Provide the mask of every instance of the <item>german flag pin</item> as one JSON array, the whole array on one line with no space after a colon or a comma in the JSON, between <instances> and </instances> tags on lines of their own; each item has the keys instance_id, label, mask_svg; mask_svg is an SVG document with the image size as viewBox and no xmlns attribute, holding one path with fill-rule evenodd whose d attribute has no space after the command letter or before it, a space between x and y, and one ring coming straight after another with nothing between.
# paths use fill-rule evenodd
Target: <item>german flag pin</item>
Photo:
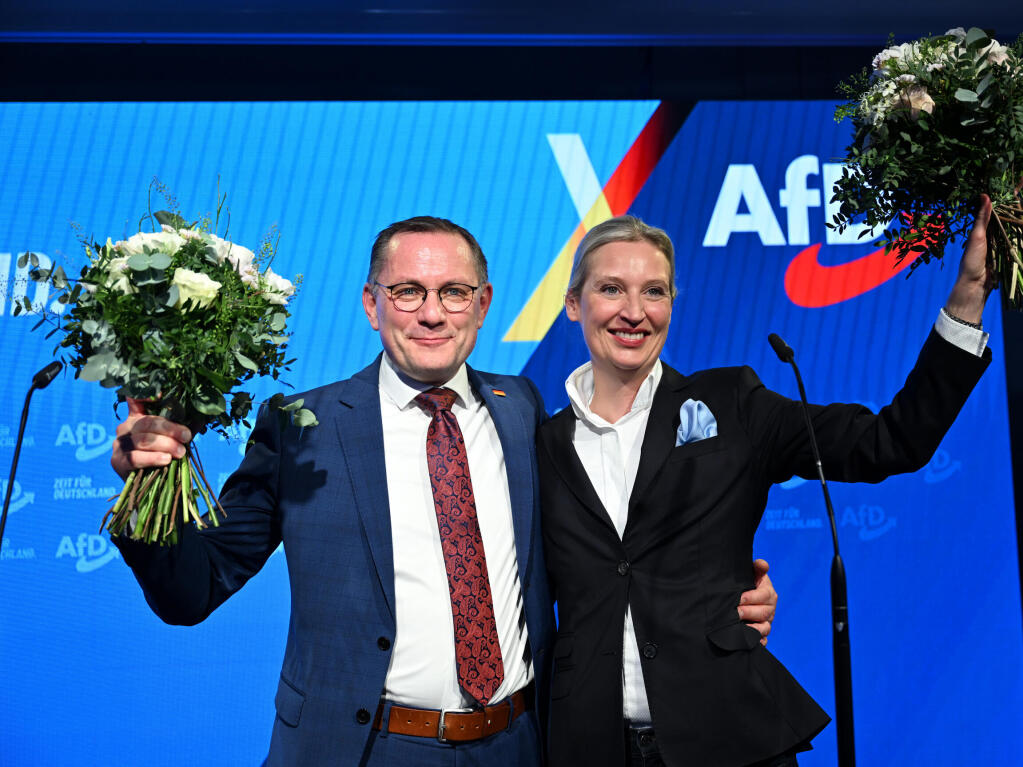
<instances>
[{"instance_id":1,"label":"german flag pin","mask_svg":"<svg viewBox=\"0 0 1023 767\"><path fill-rule=\"evenodd\" d=\"M506 392L502 390L498 389L492 389L492 393L497 396L504 397L506 396Z\"/></svg>"}]
</instances>

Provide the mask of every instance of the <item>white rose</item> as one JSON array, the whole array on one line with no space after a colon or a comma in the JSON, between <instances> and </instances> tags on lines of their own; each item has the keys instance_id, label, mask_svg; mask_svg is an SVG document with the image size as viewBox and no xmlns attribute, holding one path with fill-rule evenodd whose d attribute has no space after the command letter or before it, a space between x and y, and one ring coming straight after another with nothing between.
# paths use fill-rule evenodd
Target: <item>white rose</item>
<instances>
[{"instance_id":1,"label":"white rose","mask_svg":"<svg viewBox=\"0 0 1023 767\"><path fill-rule=\"evenodd\" d=\"M177 268L174 273L171 282L172 286L177 286L179 293L176 308L182 308L186 301L191 300L193 308L202 308L208 306L213 300L221 287L221 283L211 279L207 275L182 268Z\"/></svg>"},{"instance_id":2,"label":"white rose","mask_svg":"<svg viewBox=\"0 0 1023 767\"><path fill-rule=\"evenodd\" d=\"M901 63L906 61L915 55L916 49L915 45L910 43L903 43L903 44L887 48L875 56L872 63L874 71L878 71L889 68L889 62Z\"/></svg>"},{"instance_id":3,"label":"white rose","mask_svg":"<svg viewBox=\"0 0 1023 767\"><path fill-rule=\"evenodd\" d=\"M966 36L966 32L964 28L960 27L948 29L944 36L950 36L955 37L957 41L961 42L965 40Z\"/></svg>"},{"instance_id":4,"label":"white rose","mask_svg":"<svg viewBox=\"0 0 1023 767\"><path fill-rule=\"evenodd\" d=\"M253 265L240 272L241 280L243 284L247 285L256 290L259 290L259 274L257 270Z\"/></svg>"},{"instance_id":5,"label":"white rose","mask_svg":"<svg viewBox=\"0 0 1023 767\"><path fill-rule=\"evenodd\" d=\"M927 92L926 87L919 85L913 85L903 89L899 96L899 108L908 109L913 120L917 120L921 111L932 114L935 104L932 98Z\"/></svg>"},{"instance_id":6,"label":"white rose","mask_svg":"<svg viewBox=\"0 0 1023 767\"><path fill-rule=\"evenodd\" d=\"M134 235L127 240L116 243L114 247L122 254L128 256L143 253L146 246L150 250L172 255L184 244L184 240L175 230L148 233L142 231Z\"/></svg>"},{"instance_id":7,"label":"white rose","mask_svg":"<svg viewBox=\"0 0 1023 767\"><path fill-rule=\"evenodd\" d=\"M254 270L255 255L250 249L223 239L215 235L210 235L218 262L222 263L226 260L233 266L238 273L244 277L247 271Z\"/></svg>"},{"instance_id":8,"label":"white rose","mask_svg":"<svg viewBox=\"0 0 1023 767\"><path fill-rule=\"evenodd\" d=\"M981 52L981 55L986 55L988 62L994 65L1006 65L1008 61L1008 48L1000 44L996 41L992 41L990 45Z\"/></svg>"},{"instance_id":9,"label":"white rose","mask_svg":"<svg viewBox=\"0 0 1023 767\"><path fill-rule=\"evenodd\" d=\"M273 304L286 305L288 298L294 294L294 285L287 279L273 272L269 267L265 272L261 275L267 301Z\"/></svg>"},{"instance_id":10,"label":"white rose","mask_svg":"<svg viewBox=\"0 0 1023 767\"><path fill-rule=\"evenodd\" d=\"M130 280L130 273L127 264L129 256L120 256L112 259L106 264L107 274L105 286L113 290L126 294L133 294L138 291L132 284Z\"/></svg>"}]
</instances>

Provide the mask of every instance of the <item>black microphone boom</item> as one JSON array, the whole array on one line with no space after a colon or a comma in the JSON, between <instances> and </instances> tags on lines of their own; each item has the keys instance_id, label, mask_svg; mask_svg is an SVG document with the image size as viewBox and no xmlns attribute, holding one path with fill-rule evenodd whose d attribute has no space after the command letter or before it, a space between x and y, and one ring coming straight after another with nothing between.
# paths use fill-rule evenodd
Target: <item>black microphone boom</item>
<instances>
[{"instance_id":1,"label":"black microphone boom","mask_svg":"<svg viewBox=\"0 0 1023 767\"><path fill-rule=\"evenodd\" d=\"M59 361L55 360L34 375L32 381L32 388L40 390L46 388L63 368L63 363Z\"/></svg>"},{"instance_id":2,"label":"black microphone boom","mask_svg":"<svg viewBox=\"0 0 1023 767\"><path fill-rule=\"evenodd\" d=\"M17 468L28 412L31 396L34 390L46 388L63 368L63 363L55 360L34 375L24 403L10 472L2 512L0 516L0 549L3 544L3 536Z\"/></svg>"},{"instance_id":3,"label":"black microphone boom","mask_svg":"<svg viewBox=\"0 0 1023 767\"><path fill-rule=\"evenodd\" d=\"M842 767L854 767L855 761L851 667L846 579L844 565L840 556L835 516L823 470L820 454L814 431L802 378L794 359L794 351L776 333L768 336L769 343L781 361L791 365L796 376L804 417L831 528L834 553L831 571L831 589L834 673L838 754L838 764Z\"/></svg>"}]
</instances>

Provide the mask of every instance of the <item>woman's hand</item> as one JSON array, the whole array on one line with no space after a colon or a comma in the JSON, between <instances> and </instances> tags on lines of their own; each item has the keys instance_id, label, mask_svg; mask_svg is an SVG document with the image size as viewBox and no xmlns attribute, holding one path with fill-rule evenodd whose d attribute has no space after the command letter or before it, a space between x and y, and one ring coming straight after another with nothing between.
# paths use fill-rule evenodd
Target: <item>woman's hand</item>
<instances>
[{"instance_id":1,"label":"woman's hand","mask_svg":"<svg viewBox=\"0 0 1023 767\"><path fill-rule=\"evenodd\" d=\"M761 645L766 645L768 636L772 628L772 624L778 599L778 595L767 573L769 568L768 562L762 559L758 559L753 562L754 578L754 589L744 592L741 596L738 611L740 619L761 633Z\"/></svg>"}]
</instances>

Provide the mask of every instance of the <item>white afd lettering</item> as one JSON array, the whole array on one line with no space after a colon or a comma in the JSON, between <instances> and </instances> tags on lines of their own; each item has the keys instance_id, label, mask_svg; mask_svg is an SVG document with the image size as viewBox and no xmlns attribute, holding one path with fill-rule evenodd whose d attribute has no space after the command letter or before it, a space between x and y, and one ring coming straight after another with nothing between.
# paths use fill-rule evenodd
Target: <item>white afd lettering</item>
<instances>
[{"instance_id":1,"label":"white afd lettering","mask_svg":"<svg viewBox=\"0 0 1023 767\"><path fill-rule=\"evenodd\" d=\"M790 245L803 246L810 244L810 208L822 208L824 223L831 223L840 206L831 200L835 183L841 176L843 166L839 163L820 163L818 156L807 154L792 159L785 171L785 187L778 192L779 205L786 210L787 237L783 232L755 167L750 164L733 164L728 167L703 240L704 247L725 247L733 233L756 233L764 246ZM864 244L877 235L862 224L852 224L840 233L836 229L826 228L825 235L827 244ZM810 183L811 177L819 177L819 183ZM744 203L747 213L740 212Z\"/></svg>"},{"instance_id":2,"label":"white afd lettering","mask_svg":"<svg viewBox=\"0 0 1023 767\"><path fill-rule=\"evenodd\" d=\"M15 305L22 303L29 291L29 287L32 281L29 277L29 272L33 267L28 263L23 267L16 267L17 261L24 253L17 253L13 258L11 253L0 252L0 316L13 315ZM47 282L34 283L34 292L32 300L32 311L18 316L23 316L40 313L49 298L49 286ZM30 251L38 257L40 269L47 269L53 266L52 260L42 252ZM59 314L64 311L65 306L56 300L48 307L49 311ZM6 307L8 295L11 300L10 308ZM12 268L14 273L12 286L11 283Z\"/></svg>"},{"instance_id":3,"label":"white afd lettering","mask_svg":"<svg viewBox=\"0 0 1023 767\"><path fill-rule=\"evenodd\" d=\"M785 238L772 209L768 198L754 166L750 164L737 164L729 166L720 190L703 242L704 247L725 247L732 233L750 232L758 234L763 245L786 245ZM744 201L749 213L739 213L740 206Z\"/></svg>"},{"instance_id":4,"label":"white afd lettering","mask_svg":"<svg viewBox=\"0 0 1023 767\"><path fill-rule=\"evenodd\" d=\"M788 245L808 245L810 241L809 236L809 217L808 208L821 206L821 194L819 189L807 187L808 176L819 175L820 170L818 158L813 155L803 155L792 161L786 169L785 178L786 187L779 192L779 203L787 209Z\"/></svg>"}]
</instances>

